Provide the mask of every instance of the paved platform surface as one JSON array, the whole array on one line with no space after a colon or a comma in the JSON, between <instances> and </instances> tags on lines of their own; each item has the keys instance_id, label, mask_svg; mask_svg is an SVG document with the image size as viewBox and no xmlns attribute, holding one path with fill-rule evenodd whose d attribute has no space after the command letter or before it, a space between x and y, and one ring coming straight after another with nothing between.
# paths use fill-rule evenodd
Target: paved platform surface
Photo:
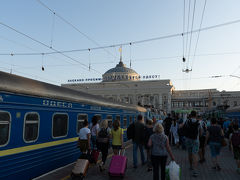
<instances>
[{"instance_id":1,"label":"paved platform surface","mask_svg":"<svg viewBox=\"0 0 240 180\"><path fill-rule=\"evenodd\" d=\"M187 151L180 149L175 148L177 147L172 147L172 150L175 156L176 162L180 165L182 173L181 174L181 180L240 180L240 175L236 171L236 164L231 153L228 149L228 147L224 147L221 152L220 165L222 169L221 171L211 170L212 165L210 155L209 147L207 145L206 152L206 162L198 165L199 177L192 177L189 169L189 165L187 157ZM126 173L125 180L148 180L153 179L152 172L147 172L146 164L145 166L139 165L137 169L133 169L132 156L132 146L130 142L126 146L126 152L125 154L128 158L128 165ZM70 174L74 164L71 164L55 172L53 172L47 175L36 179L39 180L71 180ZM87 180L103 180L110 179L117 180L122 178L109 178L108 174L106 169L103 173L99 171L98 165L92 165L89 169L86 177L84 178ZM110 154L108 158L106 164L106 168L109 165L112 154ZM171 160L168 158L168 162ZM140 156L139 159L140 162Z\"/></svg>"}]
</instances>

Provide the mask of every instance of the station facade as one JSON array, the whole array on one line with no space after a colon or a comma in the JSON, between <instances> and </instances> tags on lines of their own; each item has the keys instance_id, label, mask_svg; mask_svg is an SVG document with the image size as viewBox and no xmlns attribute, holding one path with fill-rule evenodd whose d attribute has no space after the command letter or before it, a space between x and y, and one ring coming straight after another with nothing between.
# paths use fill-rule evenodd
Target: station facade
<instances>
[{"instance_id":1,"label":"station facade","mask_svg":"<svg viewBox=\"0 0 240 180\"><path fill-rule=\"evenodd\" d=\"M179 112L184 111L196 110L200 112L204 112L212 108L219 106L228 106L232 107L235 106L240 105L240 91L223 91L221 92L216 89L190 90L175 90L175 89L170 79L160 80L141 80L140 76L137 72L130 68L127 68L125 64L124 65L120 58L120 62L113 68L105 72L102 76L102 82L86 83L74 83L62 84L62 86L100 96L116 101L139 105L147 107L151 107L155 111L163 111L168 113L172 111Z\"/></svg>"}]
</instances>

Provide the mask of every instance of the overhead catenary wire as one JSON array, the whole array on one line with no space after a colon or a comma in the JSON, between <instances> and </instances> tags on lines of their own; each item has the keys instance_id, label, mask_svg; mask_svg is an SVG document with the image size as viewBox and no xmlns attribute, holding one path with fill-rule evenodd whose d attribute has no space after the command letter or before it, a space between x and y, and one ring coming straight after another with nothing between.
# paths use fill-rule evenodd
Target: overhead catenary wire
<instances>
[{"instance_id":1,"label":"overhead catenary wire","mask_svg":"<svg viewBox=\"0 0 240 180\"><path fill-rule=\"evenodd\" d=\"M53 44L53 37L54 33L55 21L55 13L53 13L52 25L51 30L51 35L50 48L52 48Z\"/></svg>"},{"instance_id":2,"label":"overhead catenary wire","mask_svg":"<svg viewBox=\"0 0 240 180\"><path fill-rule=\"evenodd\" d=\"M17 42L14 40L1 36L0 37L2 39L8 41L12 43L23 47L35 52L38 52L38 50L34 49L33 48L21 43ZM46 56L51 57L51 58L50 57L50 61L51 59L52 58L54 59L59 61L60 60L67 62L69 64L73 65L73 63L71 63L65 59L58 56L59 57L54 56L54 54L49 54L47 55L43 53L40 53L45 55L46 58ZM11 56L15 56L15 54L13 53L11 53ZM79 64L74 64L74 66L78 65ZM7 64L6 62L5 64ZM2 61L1 62L2 64Z\"/></svg>"},{"instance_id":3,"label":"overhead catenary wire","mask_svg":"<svg viewBox=\"0 0 240 180\"><path fill-rule=\"evenodd\" d=\"M176 60L180 60L178 59L182 57L181 55L177 55L175 56L171 56L157 57L141 58L139 58L131 59L132 62L147 61L152 61L167 60L171 59ZM197 56L216 56L234 54L240 54L240 52L225 52L221 53L210 53L194 55ZM74 66L79 65L74 63L72 64L67 65L65 64L55 64L47 65L45 64L46 67L63 67ZM95 64L101 64L116 63L113 61L102 61L104 62L99 62L91 63L92 65ZM37 68L40 66L23 66L15 65L13 66L17 66L21 68ZM12 65L10 63L4 62L4 64ZM2 61L1 63L3 63ZM232 74L234 74L233 72Z\"/></svg>"},{"instance_id":4,"label":"overhead catenary wire","mask_svg":"<svg viewBox=\"0 0 240 180\"><path fill-rule=\"evenodd\" d=\"M191 5L191 0L188 0L188 13L187 26L187 30L185 31L189 32L189 25L190 19ZM187 54L188 46L188 39L189 35L187 33L186 36L186 43L185 47L186 45L185 54ZM185 35L185 32L184 33Z\"/></svg>"},{"instance_id":5,"label":"overhead catenary wire","mask_svg":"<svg viewBox=\"0 0 240 180\"><path fill-rule=\"evenodd\" d=\"M131 42L132 45L137 44L145 43L153 41L155 41L172 38L179 37L180 37L183 35L181 34L186 35L191 33L190 31L188 31L183 33L181 32L179 33L162 36L152 38L141 40L128 42L116 44L109 45L96 47L91 48L75 49L71 50L55 51L50 52L32 53L0 53L0 55L36 55L40 55L43 53L46 55L51 54L55 54L80 52L87 51L90 49L91 51L105 48L113 48L122 46L129 46ZM235 20L231 21L211 26L205 27L201 29L196 29L191 32L193 33L196 33L200 31L205 31L230 25L240 23L240 19ZM44 44L44 46L48 47L48 48L50 47ZM4 25L6 24L4 24L0 22L0 24Z\"/></svg>"},{"instance_id":6,"label":"overhead catenary wire","mask_svg":"<svg viewBox=\"0 0 240 180\"><path fill-rule=\"evenodd\" d=\"M78 63L84 67L81 67L85 69L87 68L88 70L88 66L82 63L71 57L66 55L62 52L61 52L54 48L49 47L49 46L42 42L38 40L33 38L26 34L21 32L10 26L1 22L0 21L0 25L1 25L16 32L17 33L22 35L23 36L28 38L37 43L42 45L43 46L48 48L54 50L55 53L58 53L71 60ZM92 69L96 72L100 74L101 74L100 72L94 69ZM42 53L40 54L44 54L46 53ZM15 54L10 54L13 55Z\"/></svg>"},{"instance_id":7,"label":"overhead catenary wire","mask_svg":"<svg viewBox=\"0 0 240 180\"><path fill-rule=\"evenodd\" d=\"M183 31L182 36L182 41L183 45L182 43L183 47L182 46L183 50L182 63L182 69L186 68L185 67L186 58L185 57L185 50L184 52L185 46L185 38L184 40L185 34L184 36L185 30L185 13L186 1L184 0L183 3L183 29L182 33ZM184 81L182 84L182 87L184 87ZM184 76L182 73L182 78L184 78Z\"/></svg>"},{"instance_id":8,"label":"overhead catenary wire","mask_svg":"<svg viewBox=\"0 0 240 180\"><path fill-rule=\"evenodd\" d=\"M42 56L42 71L46 70L45 69L43 65L44 55L43 53Z\"/></svg>"},{"instance_id":9,"label":"overhead catenary wire","mask_svg":"<svg viewBox=\"0 0 240 180\"><path fill-rule=\"evenodd\" d=\"M192 36L193 32L193 28L194 22L195 14L196 0L194 0L193 10L192 21L190 35L189 47L187 48L189 48L188 53L188 62L187 60L188 64L187 62L187 67L188 69L190 60L189 57L190 59L191 48Z\"/></svg>"},{"instance_id":10,"label":"overhead catenary wire","mask_svg":"<svg viewBox=\"0 0 240 180\"><path fill-rule=\"evenodd\" d=\"M35 79L41 79L41 81L44 80L54 83L61 84L61 82L57 81L55 81L41 77L31 74L30 74L16 70L14 70L14 72L18 72L17 73L25 75L29 77L29 76ZM0 69L3 69L7 71L11 70L11 69L4 67L0 67Z\"/></svg>"},{"instance_id":11,"label":"overhead catenary wire","mask_svg":"<svg viewBox=\"0 0 240 180\"><path fill-rule=\"evenodd\" d=\"M61 16L53 10L50 8L45 4L41 1L39 0L35 0L44 7L46 8L53 13L54 13L55 17L56 16L64 22L70 26L86 38L93 43L98 46L102 46L97 42L81 31L78 29L80 28L78 28L67 20ZM106 49L104 48L102 48L103 50L112 56L115 57L113 54Z\"/></svg>"},{"instance_id":12,"label":"overhead catenary wire","mask_svg":"<svg viewBox=\"0 0 240 180\"><path fill-rule=\"evenodd\" d=\"M185 47L184 42L185 44L184 39L185 25L185 0L184 0L183 11L183 29L182 38L183 42L182 40L183 46L183 59L185 55L184 50Z\"/></svg>"},{"instance_id":13,"label":"overhead catenary wire","mask_svg":"<svg viewBox=\"0 0 240 180\"><path fill-rule=\"evenodd\" d=\"M201 31L198 31L198 33L195 47L193 56L192 61L191 69L192 68L193 68L194 63L197 49L199 40L200 34ZM207 1L208 0L205 0L203 9L202 13L201 20L200 24L199 29L201 29L202 25L205 12Z\"/></svg>"},{"instance_id":14,"label":"overhead catenary wire","mask_svg":"<svg viewBox=\"0 0 240 180\"><path fill-rule=\"evenodd\" d=\"M198 31L197 36L196 45L195 46L194 53L192 58L191 69L193 69L193 67L196 55L196 52L199 40L200 35L200 31ZM203 21L205 11L207 2L207 0L205 0L202 13L200 24L199 29L201 29ZM190 75L190 80L192 76L192 72Z\"/></svg>"}]
</instances>

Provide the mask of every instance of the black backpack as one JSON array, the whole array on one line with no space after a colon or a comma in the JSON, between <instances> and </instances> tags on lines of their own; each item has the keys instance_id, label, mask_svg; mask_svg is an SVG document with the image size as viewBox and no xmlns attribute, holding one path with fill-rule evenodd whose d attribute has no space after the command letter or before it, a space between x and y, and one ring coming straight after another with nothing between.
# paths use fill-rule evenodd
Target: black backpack
<instances>
[{"instance_id":1,"label":"black backpack","mask_svg":"<svg viewBox=\"0 0 240 180\"><path fill-rule=\"evenodd\" d=\"M132 125L131 123L127 129L127 136L128 140L133 139L134 138L135 130L134 131L135 126L133 122Z\"/></svg>"},{"instance_id":2,"label":"black backpack","mask_svg":"<svg viewBox=\"0 0 240 180\"><path fill-rule=\"evenodd\" d=\"M109 141L109 136L108 129L102 128L99 132L97 138L97 147L99 150L100 146L99 148L99 143L108 143Z\"/></svg>"},{"instance_id":3,"label":"black backpack","mask_svg":"<svg viewBox=\"0 0 240 180\"><path fill-rule=\"evenodd\" d=\"M193 140L197 139L199 131L199 125L200 125L198 121L194 122L192 122L192 119L188 119L190 120L187 120L187 123L186 121L183 127L184 132L184 136L190 139L194 139Z\"/></svg>"},{"instance_id":4,"label":"black backpack","mask_svg":"<svg viewBox=\"0 0 240 180\"><path fill-rule=\"evenodd\" d=\"M98 138L108 138L108 133L107 129L103 128L99 131L98 136Z\"/></svg>"}]
</instances>

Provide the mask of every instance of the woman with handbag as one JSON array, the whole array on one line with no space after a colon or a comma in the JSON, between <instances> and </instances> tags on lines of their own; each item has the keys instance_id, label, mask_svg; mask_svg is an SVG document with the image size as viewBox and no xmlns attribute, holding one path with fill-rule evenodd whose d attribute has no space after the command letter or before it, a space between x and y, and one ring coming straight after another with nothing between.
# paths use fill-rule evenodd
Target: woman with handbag
<instances>
[{"instance_id":1,"label":"woman with handbag","mask_svg":"<svg viewBox=\"0 0 240 180\"><path fill-rule=\"evenodd\" d=\"M211 124L207 131L205 145L207 144L207 141L209 141L210 150L213 164L214 166L211 168L217 170L221 170L221 166L220 168L218 161L222 144L224 140L224 134L222 128L217 124L217 120L216 118L212 118L211 120Z\"/></svg>"},{"instance_id":2,"label":"woman with handbag","mask_svg":"<svg viewBox=\"0 0 240 180\"><path fill-rule=\"evenodd\" d=\"M167 155L169 154L171 158L172 162L173 161L175 160L170 147L168 137L164 134L164 130L163 126L159 123L156 123L153 130L154 132L155 133L151 135L148 142L148 145L151 149L151 157L153 169L153 180L159 180L159 165L161 168L161 180L165 180L166 173L165 172L166 165L167 159Z\"/></svg>"}]
</instances>

